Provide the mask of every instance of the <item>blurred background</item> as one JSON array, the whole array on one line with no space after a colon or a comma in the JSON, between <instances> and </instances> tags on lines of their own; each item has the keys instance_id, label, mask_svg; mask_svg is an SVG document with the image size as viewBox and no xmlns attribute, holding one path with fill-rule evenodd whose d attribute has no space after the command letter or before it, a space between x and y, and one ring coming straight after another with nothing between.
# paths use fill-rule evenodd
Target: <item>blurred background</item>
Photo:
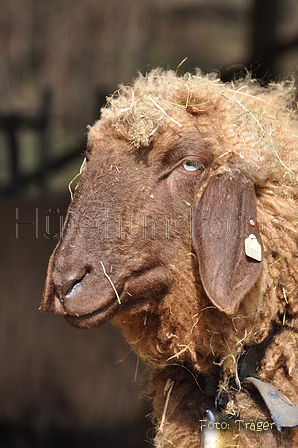
<instances>
[{"instance_id":1,"label":"blurred background","mask_svg":"<svg viewBox=\"0 0 298 448\"><path fill-rule=\"evenodd\" d=\"M143 368L123 340L119 331L110 324L95 332L82 332L71 328L59 317L39 314L38 310L49 256L58 238L69 200L68 183L79 171L83 158L87 127L98 118L106 96L116 90L119 83L129 83L140 71L144 73L156 66L174 69L187 57L178 72L194 71L197 66L204 72L218 70L224 81L232 80L249 72L264 84L295 72L298 61L298 0L1 0L0 5L0 414L0 446L16 448L63 447L74 446L114 448L151 446L153 435L146 405L138 399Z\"/></svg>"}]
</instances>

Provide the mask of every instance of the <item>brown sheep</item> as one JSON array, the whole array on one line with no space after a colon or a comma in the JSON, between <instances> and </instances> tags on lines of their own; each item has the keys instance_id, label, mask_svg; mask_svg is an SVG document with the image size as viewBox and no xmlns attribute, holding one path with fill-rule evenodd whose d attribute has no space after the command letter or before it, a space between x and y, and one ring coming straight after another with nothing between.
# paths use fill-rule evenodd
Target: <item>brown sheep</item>
<instances>
[{"instance_id":1,"label":"brown sheep","mask_svg":"<svg viewBox=\"0 0 298 448\"><path fill-rule=\"evenodd\" d=\"M153 398L153 420L156 426L155 446L192 448L200 446L279 447L298 446L297 414L298 386L297 352L298 344L298 157L296 148L298 140L297 107L294 82L289 81L261 89L252 79L223 85L215 76L189 75L179 77L170 71L154 70L144 78L141 74L131 87L122 86L108 101L100 119L89 131L85 165L66 219L62 237L50 259L41 311L56 311L77 328L96 328L112 319L120 325L127 340L149 367L149 392ZM222 422L227 418L230 431L221 426L215 435L224 439L209 444L204 415ZM263 400L257 388L281 404L281 411L293 417L293 422L281 422L273 408ZM261 378L265 383L253 379L249 381L245 377Z\"/></svg>"}]
</instances>

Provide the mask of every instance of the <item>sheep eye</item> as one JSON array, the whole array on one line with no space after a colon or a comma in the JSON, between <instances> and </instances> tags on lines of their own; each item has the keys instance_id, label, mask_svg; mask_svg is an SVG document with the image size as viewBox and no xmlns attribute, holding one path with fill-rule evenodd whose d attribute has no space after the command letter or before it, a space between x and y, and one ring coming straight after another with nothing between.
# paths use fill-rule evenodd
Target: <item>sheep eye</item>
<instances>
[{"instance_id":1,"label":"sheep eye","mask_svg":"<svg viewBox=\"0 0 298 448\"><path fill-rule=\"evenodd\" d=\"M202 165L197 163L197 162L191 160L187 160L183 162L183 168L187 171L197 171L198 169L202 169L203 167Z\"/></svg>"}]
</instances>

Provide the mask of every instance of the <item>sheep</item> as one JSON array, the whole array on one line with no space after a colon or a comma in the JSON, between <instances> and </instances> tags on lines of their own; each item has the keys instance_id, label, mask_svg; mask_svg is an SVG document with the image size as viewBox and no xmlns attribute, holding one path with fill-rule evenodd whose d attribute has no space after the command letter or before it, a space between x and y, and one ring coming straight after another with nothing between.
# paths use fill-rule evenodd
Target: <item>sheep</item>
<instances>
[{"instance_id":1,"label":"sheep","mask_svg":"<svg viewBox=\"0 0 298 448\"><path fill-rule=\"evenodd\" d=\"M295 81L290 79L262 88L251 77L226 84L219 80L217 74L204 75L200 72L179 76L170 70L154 69L145 76L139 75L131 86L122 86L109 98L99 120L89 129L85 163L65 223L62 236L49 261L41 312L55 311L76 328L95 329L111 319L121 327L125 338L148 367L148 394L153 402L152 420L156 426L155 447L193 448L198 446L281 447L298 446L297 414L298 384L297 352L298 336L298 159L297 152L298 132ZM271 406L269 398L279 404ZM276 416L281 409L282 418Z\"/></svg>"},{"instance_id":2,"label":"sheep","mask_svg":"<svg viewBox=\"0 0 298 448\"><path fill-rule=\"evenodd\" d=\"M65 216L69 195L52 195L45 197L28 199L17 197L1 202L0 229L0 288L1 292L0 311L0 447L19 446L23 448L79 446L78 441L83 439L85 448L104 446L112 448L127 446L139 448L151 424L146 419L147 403L138 399L141 379L141 365L136 373L137 357L131 353L118 328L110 324L96 332L76 332L53 315L47 320L38 311L48 257L58 240L53 237L60 231L60 217ZM48 233L46 233L46 216L50 216Z\"/></svg>"}]
</instances>

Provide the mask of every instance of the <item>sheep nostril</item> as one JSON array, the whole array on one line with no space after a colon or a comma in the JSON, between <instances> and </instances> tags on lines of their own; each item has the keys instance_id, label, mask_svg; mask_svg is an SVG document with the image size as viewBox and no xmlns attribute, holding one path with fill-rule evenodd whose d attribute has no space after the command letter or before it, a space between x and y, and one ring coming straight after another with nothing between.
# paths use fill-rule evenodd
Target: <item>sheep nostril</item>
<instances>
[{"instance_id":1,"label":"sheep nostril","mask_svg":"<svg viewBox=\"0 0 298 448\"><path fill-rule=\"evenodd\" d=\"M73 281L73 282L68 289L68 290L65 295L67 296L65 297L69 297L77 286L80 284L87 274L86 272L82 277Z\"/></svg>"},{"instance_id":2,"label":"sheep nostril","mask_svg":"<svg viewBox=\"0 0 298 448\"><path fill-rule=\"evenodd\" d=\"M56 284L54 290L54 294L60 301L63 305L65 299L71 299L73 294L74 290L82 284L82 282L86 283L86 278L89 274L91 270L89 267L85 267L79 274L79 272L72 276L70 275L67 280L67 278Z\"/></svg>"}]
</instances>

